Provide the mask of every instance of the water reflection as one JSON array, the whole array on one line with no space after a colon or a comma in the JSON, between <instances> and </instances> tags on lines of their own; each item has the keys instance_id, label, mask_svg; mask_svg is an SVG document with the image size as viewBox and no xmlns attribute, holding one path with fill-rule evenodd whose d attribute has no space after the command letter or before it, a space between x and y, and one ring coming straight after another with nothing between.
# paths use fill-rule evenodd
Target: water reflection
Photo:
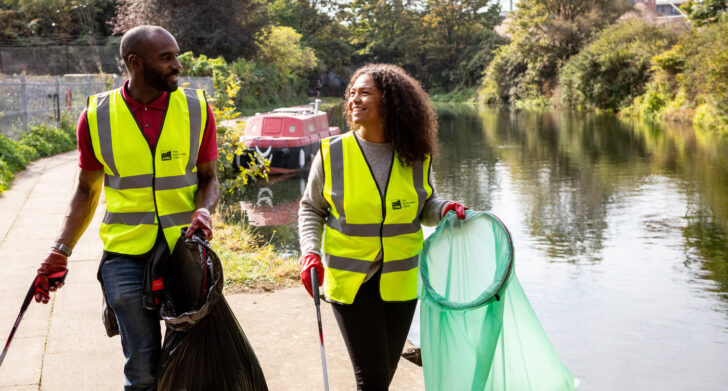
<instances>
[{"instance_id":1,"label":"water reflection","mask_svg":"<svg viewBox=\"0 0 728 391\"><path fill-rule=\"evenodd\" d=\"M491 210L496 197L519 197L518 207L525 218L529 236L551 261L600 262L610 214L644 194L657 175L667 178L685 198L686 212L677 222L659 213L644 217L644 230L659 236L670 235L675 228L686 238L685 245L699 253L711 278L720 283L719 291L728 292L728 263L726 239L728 224L728 167L726 163L728 144L725 136L701 133L676 125L624 121L612 115L583 114L571 112L516 112L509 109L479 111L467 106L442 106L441 111L440 156L433 162L437 188L444 197L462 200L474 208ZM505 189L502 182L507 179L515 189Z\"/></svg>"},{"instance_id":2,"label":"water reflection","mask_svg":"<svg viewBox=\"0 0 728 391\"><path fill-rule=\"evenodd\" d=\"M297 227L298 205L305 189L306 177L307 173L282 176L272 176L268 182L260 181L248 184L243 193L232 196L225 196L221 201L225 214L224 218L228 224L248 225L254 228L253 232L258 235L262 243L270 243L283 255L297 258L299 250Z\"/></svg>"}]
</instances>

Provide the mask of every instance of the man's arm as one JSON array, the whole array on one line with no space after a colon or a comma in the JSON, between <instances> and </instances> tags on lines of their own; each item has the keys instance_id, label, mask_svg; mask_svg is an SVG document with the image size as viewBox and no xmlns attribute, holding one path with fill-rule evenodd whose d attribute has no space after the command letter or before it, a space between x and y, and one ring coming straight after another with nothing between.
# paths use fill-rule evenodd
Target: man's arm
<instances>
[{"instance_id":1,"label":"man's arm","mask_svg":"<svg viewBox=\"0 0 728 391\"><path fill-rule=\"evenodd\" d=\"M67 269L67 259L70 254L70 250L73 249L92 219L97 206L102 187L104 174L104 170L87 170L81 169L77 187L69 206L69 210L66 215L61 233L58 237L53 249L47 254L38 270L36 282L35 301L47 303L49 299L49 292L62 287L63 282L57 282L53 286L49 286L48 278L60 275L64 276Z\"/></svg>"},{"instance_id":2,"label":"man's arm","mask_svg":"<svg viewBox=\"0 0 728 391\"><path fill-rule=\"evenodd\" d=\"M104 174L104 170L96 170L92 171L81 169L78 184L67 213L61 233L56 242L66 245L72 250L92 220L99 200L103 183Z\"/></svg>"},{"instance_id":3,"label":"man's arm","mask_svg":"<svg viewBox=\"0 0 728 391\"><path fill-rule=\"evenodd\" d=\"M190 238L195 231L200 230L203 232L207 240L212 240L212 231L211 214L215 211L219 198L219 186L216 173L216 160L212 160L204 163L197 164L198 188L195 197L195 212L193 213L192 220L185 236Z\"/></svg>"},{"instance_id":4,"label":"man's arm","mask_svg":"<svg viewBox=\"0 0 728 391\"><path fill-rule=\"evenodd\" d=\"M198 187L195 199L195 203L196 209L204 208L213 213L217 205L219 198L219 185L216 172L216 160L211 160L213 161L197 164L198 183Z\"/></svg>"}]
</instances>

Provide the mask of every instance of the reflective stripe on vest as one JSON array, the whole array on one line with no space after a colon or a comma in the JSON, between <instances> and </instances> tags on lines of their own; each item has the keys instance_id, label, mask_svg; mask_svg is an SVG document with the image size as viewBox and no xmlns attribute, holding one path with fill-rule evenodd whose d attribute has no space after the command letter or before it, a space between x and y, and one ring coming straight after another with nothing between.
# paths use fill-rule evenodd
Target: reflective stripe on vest
<instances>
[{"instance_id":1,"label":"reflective stripe on vest","mask_svg":"<svg viewBox=\"0 0 728 391\"><path fill-rule=\"evenodd\" d=\"M197 188L197 177L196 162L207 119L207 108L203 91L180 88L169 94L168 106L164 116L161 132L154 148L149 145L119 89L90 97L87 108L87 118L94 154L104 167L105 176L104 181L107 209L101 228L100 234L106 251L135 255L144 254L153 247L160 223L171 252L180 234L180 229L189 225L195 207L194 198Z\"/></svg>"},{"instance_id":2,"label":"reflective stripe on vest","mask_svg":"<svg viewBox=\"0 0 728 391\"><path fill-rule=\"evenodd\" d=\"M331 300L347 304L352 303L360 286L380 251L384 254L380 290L382 299L386 301L402 301L416 299L418 253L422 246L423 238L419 217L426 200L433 193L428 181L430 158L405 167L394 155L386 190L383 196L377 197L372 195L381 194L355 135L351 132L345 135L322 140L321 149L324 171L324 182L323 195L329 204L330 210L324 233L324 250L327 262L325 295Z\"/></svg>"}]
</instances>

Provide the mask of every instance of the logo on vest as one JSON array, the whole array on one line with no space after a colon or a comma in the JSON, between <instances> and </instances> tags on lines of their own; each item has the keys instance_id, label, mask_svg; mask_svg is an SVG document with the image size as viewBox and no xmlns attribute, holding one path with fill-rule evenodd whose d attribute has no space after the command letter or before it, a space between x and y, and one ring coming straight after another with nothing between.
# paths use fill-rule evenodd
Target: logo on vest
<instances>
[{"instance_id":1,"label":"logo on vest","mask_svg":"<svg viewBox=\"0 0 728 391\"><path fill-rule=\"evenodd\" d=\"M173 150L166 150L168 151L163 151L161 154L161 160L164 161L170 161L174 159L178 159L186 156L188 154L184 153L180 153L179 151Z\"/></svg>"},{"instance_id":2,"label":"logo on vest","mask_svg":"<svg viewBox=\"0 0 728 391\"><path fill-rule=\"evenodd\" d=\"M408 208L414 205L415 203L414 201L398 200L395 201L391 203L392 207L393 210L397 210L405 208Z\"/></svg>"}]
</instances>

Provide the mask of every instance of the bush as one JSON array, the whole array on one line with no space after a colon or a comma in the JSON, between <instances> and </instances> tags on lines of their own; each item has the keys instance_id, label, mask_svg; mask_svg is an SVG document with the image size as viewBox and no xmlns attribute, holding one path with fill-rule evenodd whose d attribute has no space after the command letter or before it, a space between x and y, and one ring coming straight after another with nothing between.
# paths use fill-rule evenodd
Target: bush
<instances>
[{"instance_id":1,"label":"bush","mask_svg":"<svg viewBox=\"0 0 728 391\"><path fill-rule=\"evenodd\" d=\"M237 132L223 126L219 126L217 140L219 157L217 161L217 171L221 192L223 196L227 196L231 194L236 194L242 191L249 181L258 178L268 180L268 169L270 162L260 157L257 153L253 157L254 161L249 168L234 167L234 159L243 153L239 143L239 139L242 132Z\"/></svg>"},{"instance_id":2,"label":"bush","mask_svg":"<svg viewBox=\"0 0 728 391\"><path fill-rule=\"evenodd\" d=\"M596 108L606 110L619 110L631 104L633 99L641 94L652 73L651 60L654 56L672 46L677 40L676 34L668 28L649 25L638 19L633 18L609 27L598 34L593 42L588 45L579 53L571 58L560 72L560 83L563 90L562 103L570 106ZM644 98L651 101L651 105L662 106L664 102L652 102L662 97L654 95Z\"/></svg>"},{"instance_id":3,"label":"bush","mask_svg":"<svg viewBox=\"0 0 728 391\"><path fill-rule=\"evenodd\" d=\"M725 112L723 112L711 104L706 103L701 105L696 109L693 121L694 125L699 128L715 130L719 132L723 132L728 133L728 117Z\"/></svg>"},{"instance_id":4,"label":"bush","mask_svg":"<svg viewBox=\"0 0 728 391\"><path fill-rule=\"evenodd\" d=\"M44 124L32 127L30 131L22 135L20 141L21 145L26 146L35 150L39 157L45 157L68 151L74 149L76 145L76 139L70 136L68 133L56 128L49 127Z\"/></svg>"},{"instance_id":5,"label":"bush","mask_svg":"<svg viewBox=\"0 0 728 391\"><path fill-rule=\"evenodd\" d=\"M8 189L10 183L13 177L13 173L8 167L6 163L2 160L0 160L0 193L1 193Z\"/></svg>"},{"instance_id":6,"label":"bush","mask_svg":"<svg viewBox=\"0 0 728 391\"><path fill-rule=\"evenodd\" d=\"M698 29L694 29L681 36L677 44L652 58L652 81L647 85L644 94L634 99L634 103L627 111L628 113L659 117L665 119L692 120L696 126L713 129L726 129L728 122L728 38L728 16L722 14L717 20Z\"/></svg>"},{"instance_id":7,"label":"bush","mask_svg":"<svg viewBox=\"0 0 728 391\"><path fill-rule=\"evenodd\" d=\"M23 170L26 167L27 163L39 157L37 153L34 149L16 142L0 134L0 161L3 161L6 169L13 173Z\"/></svg>"},{"instance_id":8,"label":"bush","mask_svg":"<svg viewBox=\"0 0 728 391\"><path fill-rule=\"evenodd\" d=\"M507 32L511 39L510 43L500 48L486 70L479 97L482 102L493 103L500 101L511 102L518 100L532 100L542 95L549 97L556 86L560 68L569 58L575 54L600 30L610 24L629 8L629 3L625 0L554 0L550 1L534 0L521 0L518 5L518 9L510 14Z\"/></svg>"},{"instance_id":9,"label":"bush","mask_svg":"<svg viewBox=\"0 0 728 391\"><path fill-rule=\"evenodd\" d=\"M64 116L61 121L61 129L49 127L45 125L33 126L29 132L22 135L18 141L12 140L0 134L0 193L8 189L15 173L24 170L28 163L41 157L49 156L71 150L76 147L75 129L68 117Z\"/></svg>"}]
</instances>

